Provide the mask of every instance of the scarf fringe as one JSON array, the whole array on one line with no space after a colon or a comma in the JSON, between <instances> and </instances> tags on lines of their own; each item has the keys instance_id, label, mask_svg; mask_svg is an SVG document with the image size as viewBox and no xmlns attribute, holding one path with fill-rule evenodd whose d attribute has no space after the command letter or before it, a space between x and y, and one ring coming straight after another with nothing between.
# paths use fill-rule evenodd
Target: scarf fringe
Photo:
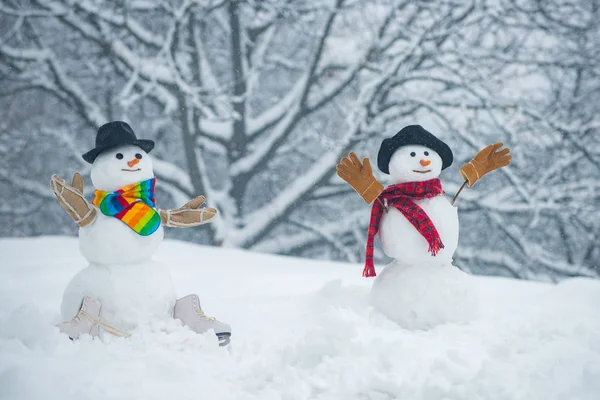
<instances>
[{"instance_id":1,"label":"scarf fringe","mask_svg":"<svg viewBox=\"0 0 600 400\"><path fill-rule=\"evenodd\" d=\"M376 276L376 272L373 263L366 263L362 274L363 277L374 277Z\"/></svg>"},{"instance_id":2,"label":"scarf fringe","mask_svg":"<svg viewBox=\"0 0 600 400\"><path fill-rule=\"evenodd\" d=\"M433 256L437 256L440 250L444 248L445 247L443 243L439 237L438 237L430 244L428 249L429 253Z\"/></svg>"},{"instance_id":3,"label":"scarf fringe","mask_svg":"<svg viewBox=\"0 0 600 400\"><path fill-rule=\"evenodd\" d=\"M438 238L433 242L431 243L428 249L429 253L433 256L437 256L440 250L445 247L440 238ZM372 277L376 277L376 271L373 263L366 262L362 274L362 276L367 278Z\"/></svg>"}]
</instances>

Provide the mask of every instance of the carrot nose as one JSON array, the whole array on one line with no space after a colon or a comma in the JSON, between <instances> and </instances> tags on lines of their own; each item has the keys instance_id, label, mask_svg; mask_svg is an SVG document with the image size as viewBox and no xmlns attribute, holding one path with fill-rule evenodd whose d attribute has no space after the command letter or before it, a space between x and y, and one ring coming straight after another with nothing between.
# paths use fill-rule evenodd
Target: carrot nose
<instances>
[{"instance_id":1,"label":"carrot nose","mask_svg":"<svg viewBox=\"0 0 600 400\"><path fill-rule=\"evenodd\" d=\"M132 159L133 160L127 162L127 163L130 168L134 166L139 163L139 159L136 158Z\"/></svg>"},{"instance_id":2,"label":"carrot nose","mask_svg":"<svg viewBox=\"0 0 600 400\"><path fill-rule=\"evenodd\" d=\"M420 164L423 166L427 166L431 164L431 161L429 160L420 160Z\"/></svg>"}]
</instances>

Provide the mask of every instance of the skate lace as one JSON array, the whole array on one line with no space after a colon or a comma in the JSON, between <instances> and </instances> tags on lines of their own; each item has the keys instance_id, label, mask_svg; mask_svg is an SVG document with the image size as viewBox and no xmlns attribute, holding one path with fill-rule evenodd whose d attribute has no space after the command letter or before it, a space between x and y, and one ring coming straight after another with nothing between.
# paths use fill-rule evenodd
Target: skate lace
<instances>
[{"instance_id":1,"label":"skate lace","mask_svg":"<svg viewBox=\"0 0 600 400\"><path fill-rule=\"evenodd\" d=\"M73 317L72 322L75 323L79 323L82 317L83 317L89 314L86 313L82 310L81 310Z\"/></svg>"},{"instance_id":2,"label":"skate lace","mask_svg":"<svg viewBox=\"0 0 600 400\"><path fill-rule=\"evenodd\" d=\"M206 316L203 310L199 309L197 310L196 311L197 315L204 319L213 322L217 320L213 317Z\"/></svg>"},{"instance_id":3,"label":"skate lace","mask_svg":"<svg viewBox=\"0 0 600 400\"><path fill-rule=\"evenodd\" d=\"M95 318L84 310L80 310L71 321L71 323L78 324L82 318L86 318L94 325L98 325L104 327L105 331L114 336L125 337L129 337L130 335L129 333L125 332L114 327L100 320Z\"/></svg>"}]
</instances>

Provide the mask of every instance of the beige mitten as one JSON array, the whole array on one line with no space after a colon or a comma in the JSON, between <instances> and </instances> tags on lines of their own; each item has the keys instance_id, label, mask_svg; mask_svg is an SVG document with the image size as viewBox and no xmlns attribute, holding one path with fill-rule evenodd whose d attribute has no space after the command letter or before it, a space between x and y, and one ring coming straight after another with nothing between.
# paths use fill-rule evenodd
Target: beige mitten
<instances>
[{"instance_id":1,"label":"beige mitten","mask_svg":"<svg viewBox=\"0 0 600 400\"><path fill-rule=\"evenodd\" d=\"M161 221L163 225L169 227L186 228L198 226L208 222L217 214L217 209L211 208L200 207L205 201L205 196L199 196L187 203L179 209L171 210L159 210Z\"/></svg>"},{"instance_id":2,"label":"beige mitten","mask_svg":"<svg viewBox=\"0 0 600 400\"><path fill-rule=\"evenodd\" d=\"M83 194L83 179L79 173L74 173L72 180L71 185L67 184L65 180L54 174L51 179L51 187L60 204L80 227L84 227L94 221L96 214L96 210L85 198Z\"/></svg>"},{"instance_id":3,"label":"beige mitten","mask_svg":"<svg viewBox=\"0 0 600 400\"><path fill-rule=\"evenodd\" d=\"M371 204L382 192L384 190L384 186L376 180L373 174L369 159L364 157L362 165L360 160L354 152L350 152L348 157L343 157L336 167L338 176L345 180L363 199L367 204Z\"/></svg>"},{"instance_id":4,"label":"beige mitten","mask_svg":"<svg viewBox=\"0 0 600 400\"><path fill-rule=\"evenodd\" d=\"M481 150L471 161L460 168L460 174L466 184L470 187L482 177L486 174L496 169L509 165L512 157L509 153L511 149L507 148L498 151L504 144L499 142L488 146Z\"/></svg>"}]
</instances>

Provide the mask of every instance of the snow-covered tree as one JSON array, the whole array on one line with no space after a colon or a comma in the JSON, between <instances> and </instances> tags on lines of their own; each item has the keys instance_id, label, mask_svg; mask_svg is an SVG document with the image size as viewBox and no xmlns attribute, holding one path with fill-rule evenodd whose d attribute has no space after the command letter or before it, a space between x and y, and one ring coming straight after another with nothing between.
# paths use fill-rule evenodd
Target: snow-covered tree
<instances>
[{"instance_id":1,"label":"snow-covered tree","mask_svg":"<svg viewBox=\"0 0 600 400\"><path fill-rule=\"evenodd\" d=\"M335 173L335 163L351 149L374 158L381 140L408 124L419 122L448 142L455 151L456 164L442 175L447 193L453 194L461 183L456 169L489 142L501 140L513 149L514 163L460 196L462 239L456 263L475 272L531 278L598 274L599 203L598 102L594 102L600 86L597 8L585 2L489 1L245 0L5 0L0 7L0 105L3 109L0 180L2 187L0 213L3 235L75 232L55 204L46 183L51 173L89 172L80 155L92 145L97 126L116 118L130 122L138 136L155 139L160 202L176 205L201 192L222 213L218 221L202 231L171 233L186 239L286 254L361 261L369 209Z\"/></svg>"}]
</instances>

